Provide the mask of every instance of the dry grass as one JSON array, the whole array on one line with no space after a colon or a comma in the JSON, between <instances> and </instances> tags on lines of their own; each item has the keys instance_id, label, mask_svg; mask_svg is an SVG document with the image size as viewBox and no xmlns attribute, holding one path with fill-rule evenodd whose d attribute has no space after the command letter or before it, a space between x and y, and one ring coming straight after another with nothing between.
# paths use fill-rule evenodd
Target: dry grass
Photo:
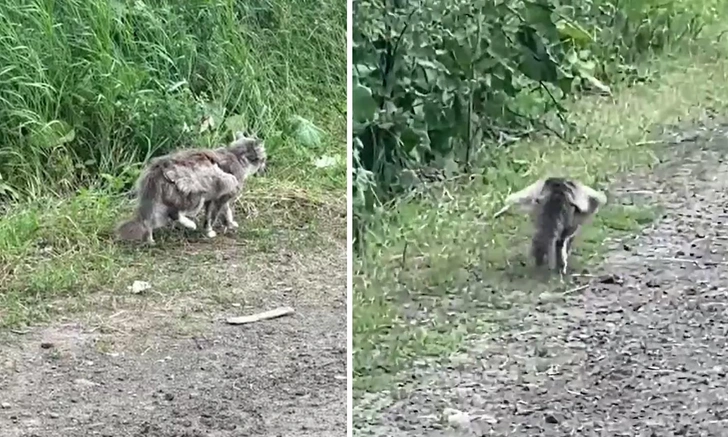
<instances>
[{"instance_id":1,"label":"dry grass","mask_svg":"<svg viewBox=\"0 0 728 437\"><path fill-rule=\"evenodd\" d=\"M135 280L154 277L159 284L156 289L160 296L158 302L189 292L197 303L231 303L225 287L216 287L224 274L219 267L230 263L255 270L263 268L276 268L276 264L264 265L280 252L308 250L313 247L330 250L332 242L345 240L345 207L335 193L309 192L296 188L272 192L262 179L252 184L248 193L238 204L236 214L242 226L235 235L222 235L207 241L198 232L173 229L161 230L156 247L116 242L111 232L118 220L131 212L129 202L91 191L66 199L49 198L11 210L0 222L0 275L0 326L13 327L49 319L53 315L81 312L91 307L98 308L97 295L109 304L122 302L128 285Z\"/></svg>"}]
</instances>

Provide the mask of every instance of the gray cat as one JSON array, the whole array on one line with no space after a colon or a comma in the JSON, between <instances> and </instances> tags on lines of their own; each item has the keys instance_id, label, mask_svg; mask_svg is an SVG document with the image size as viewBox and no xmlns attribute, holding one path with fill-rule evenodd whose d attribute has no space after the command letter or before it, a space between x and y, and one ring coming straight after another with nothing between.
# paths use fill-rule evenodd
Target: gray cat
<instances>
[{"instance_id":1,"label":"gray cat","mask_svg":"<svg viewBox=\"0 0 728 437\"><path fill-rule=\"evenodd\" d=\"M186 149L153 159L137 181L137 191L139 202L134 217L120 224L117 228L117 233L122 240L145 240L150 244L154 244L153 230L175 222L186 228L194 230L198 227L191 218L196 216L204 209L203 233L210 239L216 236L213 226L221 214L223 218L225 230L238 228L238 223L234 221L230 203L240 191L247 177L265 172L267 157L263 140L246 137L238 133L235 140L229 146L216 149Z\"/></svg>"},{"instance_id":2,"label":"gray cat","mask_svg":"<svg viewBox=\"0 0 728 437\"><path fill-rule=\"evenodd\" d=\"M535 232L532 239L531 252L537 266L542 266L547 262L551 270L558 268L562 275L566 273L568 258L574 238L582 227L607 201L606 195L577 181L559 177L551 177L537 181L522 190L512 194L505 199L506 206L496 213L495 217L502 215L514 204L524 207L530 213L535 225Z\"/></svg>"}]
</instances>

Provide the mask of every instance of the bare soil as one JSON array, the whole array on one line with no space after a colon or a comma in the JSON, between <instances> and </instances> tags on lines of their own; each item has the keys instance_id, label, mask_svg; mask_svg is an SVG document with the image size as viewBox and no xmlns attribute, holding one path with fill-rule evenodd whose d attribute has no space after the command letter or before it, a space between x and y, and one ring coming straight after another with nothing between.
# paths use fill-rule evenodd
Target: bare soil
<instances>
[{"instance_id":1,"label":"bare soil","mask_svg":"<svg viewBox=\"0 0 728 437\"><path fill-rule=\"evenodd\" d=\"M168 266L167 275L185 275L220 293L214 297L241 305L207 305L209 296L195 295L154 296L152 291L120 306L113 303L119 296L105 296L103 309L91 308L84 313L31 330L0 334L0 437L152 436L156 437L229 436L345 436L347 423L346 368L346 242L335 238L316 247L294 251L280 248L269 253L252 254L234 244L227 245L224 240L207 249L214 261L207 265L180 265L177 271ZM251 314L284 305L294 307L296 314L243 326L226 325L225 316Z\"/></svg>"},{"instance_id":2,"label":"bare soil","mask_svg":"<svg viewBox=\"0 0 728 437\"><path fill-rule=\"evenodd\" d=\"M728 225L728 160L728 126L719 126L682 134L662 155L663 164L648 174L629 175L611 187L612 201L630 203L635 200L663 206L663 216L634 240L610 241L606 262L591 271L591 276L576 278L571 292L554 298L536 295L510 309L505 327L491 336L471 339L464 352L441 362L415 366L405 382L387 392L366 394L358 403L355 435L428 436L728 436Z\"/></svg>"}]
</instances>

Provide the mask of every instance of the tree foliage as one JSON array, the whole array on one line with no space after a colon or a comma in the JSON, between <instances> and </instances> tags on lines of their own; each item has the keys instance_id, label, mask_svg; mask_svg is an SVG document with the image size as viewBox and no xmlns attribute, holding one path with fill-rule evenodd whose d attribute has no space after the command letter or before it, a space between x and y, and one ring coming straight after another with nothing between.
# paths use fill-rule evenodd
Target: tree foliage
<instances>
[{"instance_id":1,"label":"tree foliage","mask_svg":"<svg viewBox=\"0 0 728 437\"><path fill-rule=\"evenodd\" d=\"M476 163L487 165L487 158L512 141L535 131L565 131L565 124L549 125L547 114L559 115L565 110L561 103L566 96L586 92L609 93L611 82L641 80L637 64L646 54L659 50L685 38L694 38L701 30L700 18L681 3L650 0L480 0L355 0L353 45L354 195L355 227L358 241L371 210L411 186L421 168L435 168L449 174Z\"/></svg>"}]
</instances>

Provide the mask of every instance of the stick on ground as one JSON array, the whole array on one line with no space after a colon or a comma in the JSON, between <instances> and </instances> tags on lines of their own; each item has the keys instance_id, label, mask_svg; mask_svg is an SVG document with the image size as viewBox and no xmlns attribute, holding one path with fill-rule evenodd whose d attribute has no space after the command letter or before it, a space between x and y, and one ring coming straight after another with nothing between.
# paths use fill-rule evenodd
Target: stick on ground
<instances>
[{"instance_id":1,"label":"stick on ground","mask_svg":"<svg viewBox=\"0 0 728 437\"><path fill-rule=\"evenodd\" d=\"M247 316L230 317L226 320L228 324L237 325L247 324L263 320L271 319L280 317L292 314L295 312L293 308L287 307L280 307L275 309Z\"/></svg>"},{"instance_id":2,"label":"stick on ground","mask_svg":"<svg viewBox=\"0 0 728 437\"><path fill-rule=\"evenodd\" d=\"M506 205L500 210L494 214L493 218L495 219L499 217L509 210L511 205Z\"/></svg>"}]
</instances>

